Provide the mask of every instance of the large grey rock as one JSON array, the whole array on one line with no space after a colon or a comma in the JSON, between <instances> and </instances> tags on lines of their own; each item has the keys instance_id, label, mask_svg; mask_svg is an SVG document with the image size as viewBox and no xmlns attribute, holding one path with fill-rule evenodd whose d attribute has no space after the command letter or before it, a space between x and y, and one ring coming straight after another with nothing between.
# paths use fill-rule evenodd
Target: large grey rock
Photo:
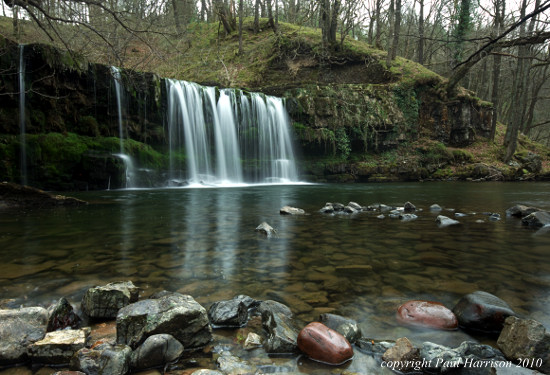
<instances>
[{"instance_id":1,"label":"large grey rock","mask_svg":"<svg viewBox=\"0 0 550 375\"><path fill-rule=\"evenodd\" d=\"M212 338L212 331L206 310L190 296L172 292L157 299L149 299L140 301L122 308L117 315L117 343L126 344L135 348L145 341L147 337L157 334L167 333L173 336L187 349L200 347L206 345Z\"/></svg>"},{"instance_id":2,"label":"large grey rock","mask_svg":"<svg viewBox=\"0 0 550 375\"><path fill-rule=\"evenodd\" d=\"M264 310L262 313L262 324L267 333L267 338L264 344L265 352L281 354L294 353L297 349L297 339L299 331L295 327L291 318L287 315L281 312L277 312L272 310Z\"/></svg>"},{"instance_id":3,"label":"large grey rock","mask_svg":"<svg viewBox=\"0 0 550 375\"><path fill-rule=\"evenodd\" d=\"M41 307L29 307L20 309L6 310L0 310L0 365L6 365L15 364L23 362L27 359L27 346L44 338L46 331L48 316L47 310Z\"/></svg>"},{"instance_id":4,"label":"large grey rock","mask_svg":"<svg viewBox=\"0 0 550 375\"><path fill-rule=\"evenodd\" d=\"M351 344L355 343L361 336L361 331L356 321L348 318L333 314L327 313L320 315L320 322L337 332L344 336Z\"/></svg>"},{"instance_id":5,"label":"large grey rock","mask_svg":"<svg viewBox=\"0 0 550 375\"><path fill-rule=\"evenodd\" d=\"M550 225L550 212L542 211L538 211L530 214L523 218L522 219L522 224L525 225L532 227L539 228L543 227L546 225Z\"/></svg>"},{"instance_id":6,"label":"large grey rock","mask_svg":"<svg viewBox=\"0 0 550 375\"><path fill-rule=\"evenodd\" d=\"M219 357L217 358L216 362L220 369L224 374L231 375L255 374L256 367L252 365L248 362L237 357L228 352L223 351Z\"/></svg>"},{"instance_id":7,"label":"large grey rock","mask_svg":"<svg viewBox=\"0 0 550 375\"><path fill-rule=\"evenodd\" d=\"M264 311L269 311L274 313L277 312L282 314L290 318L294 315L293 314L289 307L283 304L276 301L270 300L264 300L266 301L261 301L257 309L258 312L263 315Z\"/></svg>"},{"instance_id":8,"label":"large grey rock","mask_svg":"<svg viewBox=\"0 0 550 375\"><path fill-rule=\"evenodd\" d=\"M267 237L270 238L276 235L276 230L267 223L265 222L260 223L255 229L256 232L259 232L263 234Z\"/></svg>"},{"instance_id":9,"label":"large grey rock","mask_svg":"<svg viewBox=\"0 0 550 375\"><path fill-rule=\"evenodd\" d=\"M212 324L219 327L241 327L245 325L248 319L248 310L244 303L235 299L229 300L219 301L212 304L208 311L208 315Z\"/></svg>"},{"instance_id":10,"label":"large grey rock","mask_svg":"<svg viewBox=\"0 0 550 375\"><path fill-rule=\"evenodd\" d=\"M471 330L489 333L499 333L502 329L505 319L510 316L515 316L516 314L506 302L496 296L483 291L477 291L462 297L457 303L452 310L457 318L460 327Z\"/></svg>"},{"instance_id":11,"label":"large grey rock","mask_svg":"<svg viewBox=\"0 0 550 375\"><path fill-rule=\"evenodd\" d=\"M119 310L124 307L138 300L138 288L129 280L124 282L116 282L110 283L104 286L97 286L87 290L82 300L81 307L83 312L91 318L102 319L111 319L116 317Z\"/></svg>"},{"instance_id":12,"label":"large grey rock","mask_svg":"<svg viewBox=\"0 0 550 375\"><path fill-rule=\"evenodd\" d=\"M257 307L260 303L261 302L247 295L238 295L233 298L233 300L239 301L243 303L247 309L255 307Z\"/></svg>"},{"instance_id":13,"label":"large grey rock","mask_svg":"<svg viewBox=\"0 0 550 375\"><path fill-rule=\"evenodd\" d=\"M131 368L144 369L163 366L166 364L176 360L180 357L184 350L183 345L172 336L168 334L160 334L149 336L131 355Z\"/></svg>"},{"instance_id":14,"label":"large grey rock","mask_svg":"<svg viewBox=\"0 0 550 375\"><path fill-rule=\"evenodd\" d=\"M112 345L107 343L103 343L93 348L84 348L78 351L72 358L70 362L71 369L81 371L88 375L124 375L129 371L130 357L132 352L131 348L126 345Z\"/></svg>"},{"instance_id":15,"label":"large grey rock","mask_svg":"<svg viewBox=\"0 0 550 375\"><path fill-rule=\"evenodd\" d=\"M522 205L516 205L511 207L506 210L506 216L524 217L534 212L541 211L539 208Z\"/></svg>"},{"instance_id":16,"label":"large grey rock","mask_svg":"<svg viewBox=\"0 0 550 375\"><path fill-rule=\"evenodd\" d=\"M72 306L65 297L62 297L57 303L53 305L48 309L49 317L47 327L48 332L64 329L69 327L74 329L79 327L81 322L80 318L74 311Z\"/></svg>"},{"instance_id":17,"label":"large grey rock","mask_svg":"<svg viewBox=\"0 0 550 375\"><path fill-rule=\"evenodd\" d=\"M446 216L440 215L436 217L436 222L440 228L448 227L448 226L460 224L460 222L456 220L450 218Z\"/></svg>"},{"instance_id":18,"label":"large grey rock","mask_svg":"<svg viewBox=\"0 0 550 375\"><path fill-rule=\"evenodd\" d=\"M408 200L404 205L404 212L407 213L411 213L416 211L416 206L410 202Z\"/></svg>"},{"instance_id":19,"label":"large grey rock","mask_svg":"<svg viewBox=\"0 0 550 375\"><path fill-rule=\"evenodd\" d=\"M280 209L280 214L285 215L305 215L305 211L302 209L294 207L289 206L285 206Z\"/></svg>"},{"instance_id":20,"label":"large grey rock","mask_svg":"<svg viewBox=\"0 0 550 375\"><path fill-rule=\"evenodd\" d=\"M85 347L86 340L90 332L90 329L82 329L78 330L64 330L48 332L44 338L29 346L28 351L29 356L33 363L48 364L68 364L73 355L81 349Z\"/></svg>"},{"instance_id":21,"label":"large grey rock","mask_svg":"<svg viewBox=\"0 0 550 375\"><path fill-rule=\"evenodd\" d=\"M534 369L544 373L550 373L550 335L541 323L531 319L520 319L516 317L508 317L497 341L498 346L507 358L514 362Z\"/></svg>"}]
</instances>

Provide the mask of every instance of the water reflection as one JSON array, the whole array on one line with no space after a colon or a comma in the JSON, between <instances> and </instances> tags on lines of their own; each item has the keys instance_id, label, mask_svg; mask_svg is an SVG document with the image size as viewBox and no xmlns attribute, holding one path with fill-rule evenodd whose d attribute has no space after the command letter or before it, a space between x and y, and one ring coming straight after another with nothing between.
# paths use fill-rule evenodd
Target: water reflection
<instances>
[{"instance_id":1,"label":"water reflection","mask_svg":"<svg viewBox=\"0 0 550 375\"><path fill-rule=\"evenodd\" d=\"M550 184L387 184L369 185L258 186L249 188L143 190L84 193L78 196L96 203L83 208L19 213L0 213L0 247L4 261L0 266L0 298L4 306L46 304L63 295L77 303L88 287L127 278L142 288L144 296L165 288L190 294L205 304L242 293L261 299L278 299L290 305L300 318L311 321L324 312L334 312L359 320L365 336L390 340L404 335L415 341L428 340L452 346L470 337L462 331L441 333L401 327L395 320L395 309L408 299L438 300L451 308L461 296L476 290L484 290L505 300L520 314L537 319L550 328L550 261L548 257L550 238L523 227L517 219L504 217L504 210L517 202L550 209ZM409 200L423 210L416 221L402 222L365 213L354 215L324 215L317 212L327 201L356 202L365 205L379 202L397 206ZM455 212L469 213L458 226L438 228L434 221L437 215L428 209L435 202L444 208L443 214L453 218ZM279 232L276 238L267 239L253 229L265 220ZM280 216L279 209L285 205L301 207L311 214L306 216ZM483 211L501 213L502 221L490 222Z\"/></svg>"}]
</instances>

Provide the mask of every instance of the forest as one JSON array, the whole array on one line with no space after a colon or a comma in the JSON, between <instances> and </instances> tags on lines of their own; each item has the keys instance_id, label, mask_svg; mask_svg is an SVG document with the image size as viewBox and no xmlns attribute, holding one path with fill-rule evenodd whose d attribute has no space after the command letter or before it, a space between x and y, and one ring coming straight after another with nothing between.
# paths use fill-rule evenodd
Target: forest
<instances>
[{"instance_id":1,"label":"forest","mask_svg":"<svg viewBox=\"0 0 550 375\"><path fill-rule=\"evenodd\" d=\"M550 112L546 110L550 94L549 72L550 56L548 13L550 1L532 0L493 0L489 1L465 0L446 1L402 0L241 0L237 3L233 0L159 0L102 1L90 0L3 0L2 5L2 33L12 33L4 36L23 42L42 41L60 46L85 56L90 60L142 71L159 71L166 76L185 79L184 73L169 69L175 55L184 55L191 45L198 43L197 36L205 25L217 25L218 36L239 35L239 50L234 54L242 54L247 42L243 40L243 24L248 25L247 34L257 33L261 26L260 19L266 19L268 27L277 35L280 22L291 23L300 28L313 28L322 30L323 52L327 59L348 40L364 41L378 49L387 51L387 66L397 55L412 60L448 78L446 89L450 97L458 85L470 90L482 99L492 103L495 111L490 138L494 138L497 121L506 125L504 162L510 160L516 148L519 133L543 144L550 145ZM230 75L222 56L216 56L219 62Z\"/></svg>"}]
</instances>

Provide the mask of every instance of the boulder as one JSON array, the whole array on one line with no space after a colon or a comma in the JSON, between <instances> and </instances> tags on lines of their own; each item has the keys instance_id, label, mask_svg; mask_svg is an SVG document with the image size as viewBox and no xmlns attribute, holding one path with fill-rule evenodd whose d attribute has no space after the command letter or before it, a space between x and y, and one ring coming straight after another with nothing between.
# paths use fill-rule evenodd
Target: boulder
<instances>
[{"instance_id":1,"label":"boulder","mask_svg":"<svg viewBox=\"0 0 550 375\"><path fill-rule=\"evenodd\" d=\"M507 358L515 363L523 366L532 368L543 373L550 373L550 335L541 323L531 319L522 319L513 316L506 318L504 326L497 341L497 345Z\"/></svg>"},{"instance_id":2,"label":"boulder","mask_svg":"<svg viewBox=\"0 0 550 375\"><path fill-rule=\"evenodd\" d=\"M70 330L65 330L48 332L42 340L36 342L29 346L28 353L33 363L48 364L68 364L73 355L85 346L87 338L90 332L90 329Z\"/></svg>"},{"instance_id":3,"label":"boulder","mask_svg":"<svg viewBox=\"0 0 550 375\"><path fill-rule=\"evenodd\" d=\"M361 331L356 321L355 320L340 316L335 314L325 313L326 314L321 314L319 319L321 323L339 333L345 337L352 344L356 342L361 336Z\"/></svg>"},{"instance_id":4,"label":"boulder","mask_svg":"<svg viewBox=\"0 0 550 375\"><path fill-rule=\"evenodd\" d=\"M136 350L132 352L130 359L131 367L138 369L144 369L156 367L161 367L168 363L175 361L180 357L184 350L184 348L182 344L172 336L168 334L156 334L148 337Z\"/></svg>"},{"instance_id":5,"label":"boulder","mask_svg":"<svg viewBox=\"0 0 550 375\"><path fill-rule=\"evenodd\" d=\"M164 333L171 334L187 349L196 348L206 345L212 339L212 331L206 310L190 296L177 293L168 293L159 298L143 300L129 305L119 310L116 320L117 328L117 342L136 348L140 345L150 336Z\"/></svg>"},{"instance_id":6,"label":"boulder","mask_svg":"<svg viewBox=\"0 0 550 375\"><path fill-rule=\"evenodd\" d=\"M264 344L265 352L272 353L283 354L294 353L297 348L297 342L298 331L295 327L290 315L279 311L269 309L271 310L263 310L261 317L262 319L262 324L267 333L267 338Z\"/></svg>"},{"instance_id":7,"label":"boulder","mask_svg":"<svg viewBox=\"0 0 550 375\"><path fill-rule=\"evenodd\" d=\"M501 299L489 293L482 291L476 291L461 298L454 307L453 311L458 320L460 327L466 329L488 333L499 333L502 329L504 322L507 317L516 315L509 305Z\"/></svg>"},{"instance_id":8,"label":"boulder","mask_svg":"<svg viewBox=\"0 0 550 375\"><path fill-rule=\"evenodd\" d=\"M353 349L345 337L321 323L317 322L313 322L304 327L299 334L297 340L298 348L312 359L321 362L334 365L338 365L350 360L353 356Z\"/></svg>"},{"instance_id":9,"label":"boulder","mask_svg":"<svg viewBox=\"0 0 550 375\"><path fill-rule=\"evenodd\" d=\"M87 290L82 300L81 307L83 312L91 318L100 319L111 319L116 317L119 310L124 307L138 300L138 288L129 280L124 282L116 282L110 283L104 286L97 286Z\"/></svg>"},{"instance_id":10,"label":"boulder","mask_svg":"<svg viewBox=\"0 0 550 375\"><path fill-rule=\"evenodd\" d=\"M541 211L539 208L531 207L523 205L516 205L512 207L511 207L506 210L506 216L524 217L534 212Z\"/></svg>"},{"instance_id":11,"label":"boulder","mask_svg":"<svg viewBox=\"0 0 550 375\"><path fill-rule=\"evenodd\" d=\"M320 211L321 213L330 214L334 213L335 210L332 204L333 203L327 202L324 207L320 209Z\"/></svg>"},{"instance_id":12,"label":"boulder","mask_svg":"<svg viewBox=\"0 0 550 375\"><path fill-rule=\"evenodd\" d=\"M439 228L441 228L448 227L448 226L460 224L460 222L456 220L450 218L446 216L440 215L438 215L436 219L436 223L437 223Z\"/></svg>"},{"instance_id":13,"label":"boulder","mask_svg":"<svg viewBox=\"0 0 550 375\"><path fill-rule=\"evenodd\" d=\"M233 299L231 300L218 301L212 304L208 311L208 315L212 324L218 327L241 327L245 325L248 319L248 309L244 303L239 300Z\"/></svg>"},{"instance_id":14,"label":"boulder","mask_svg":"<svg viewBox=\"0 0 550 375\"><path fill-rule=\"evenodd\" d=\"M245 340L244 345L243 345L245 349L249 350L257 348L262 346L262 342L261 338L258 334L251 332L249 332Z\"/></svg>"},{"instance_id":15,"label":"boulder","mask_svg":"<svg viewBox=\"0 0 550 375\"><path fill-rule=\"evenodd\" d=\"M351 201L350 201L347 206L355 210L356 211L362 211L362 206L355 202Z\"/></svg>"},{"instance_id":16,"label":"boulder","mask_svg":"<svg viewBox=\"0 0 550 375\"><path fill-rule=\"evenodd\" d=\"M404 212L407 213L411 213L416 211L416 206L410 202L408 200L404 205Z\"/></svg>"},{"instance_id":17,"label":"boulder","mask_svg":"<svg viewBox=\"0 0 550 375\"><path fill-rule=\"evenodd\" d=\"M334 209L334 211L339 212L344 210L345 206L344 204L336 202L337 203L331 203Z\"/></svg>"},{"instance_id":18,"label":"boulder","mask_svg":"<svg viewBox=\"0 0 550 375\"><path fill-rule=\"evenodd\" d=\"M302 209L294 207L289 206L285 206L280 209L280 214L285 215L305 215L305 211Z\"/></svg>"},{"instance_id":19,"label":"boulder","mask_svg":"<svg viewBox=\"0 0 550 375\"><path fill-rule=\"evenodd\" d=\"M27 346L44 338L46 331L48 316L47 310L41 307L28 307L26 308L7 310L0 310L0 365L6 365L17 364L23 362L27 359Z\"/></svg>"},{"instance_id":20,"label":"boulder","mask_svg":"<svg viewBox=\"0 0 550 375\"><path fill-rule=\"evenodd\" d=\"M233 298L233 300L239 301L243 303L247 309L253 308L259 306L260 303L261 302L249 296L245 295L238 295Z\"/></svg>"},{"instance_id":21,"label":"boulder","mask_svg":"<svg viewBox=\"0 0 550 375\"><path fill-rule=\"evenodd\" d=\"M276 301L270 300L267 300L260 302L258 307L257 310L262 316L264 312L269 311L273 313L280 313L290 318L294 315L293 314L289 307L283 304Z\"/></svg>"},{"instance_id":22,"label":"boulder","mask_svg":"<svg viewBox=\"0 0 550 375\"><path fill-rule=\"evenodd\" d=\"M62 297L56 304L51 306L48 310L49 316L47 327L48 332L59 330L67 328L77 328L80 326L81 320L79 316L74 312L73 307L66 298Z\"/></svg>"},{"instance_id":23,"label":"boulder","mask_svg":"<svg viewBox=\"0 0 550 375\"><path fill-rule=\"evenodd\" d=\"M528 226L538 228L544 227L546 225L550 225L550 212L542 211L538 211L530 214L522 218L522 224Z\"/></svg>"},{"instance_id":24,"label":"boulder","mask_svg":"<svg viewBox=\"0 0 550 375\"><path fill-rule=\"evenodd\" d=\"M441 206L437 205L439 204L432 204L430 207L430 211L435 212L443 211L442 210Z\"/></svg>"},{"instance_id":25,"label":"boulder","mask_svg":"<svg viewBox=\"0 0 550 375\"><path fill-rule=\"evenodd\" d=\"M403 364L396 370L403 371L413 370L415 366L420 359L419 349L413 346L411 342L405 337L396 340L395 345L390 348L386 350L382 356L382 360L386 362Z\"/></svg>"},{"instance_id":26,"label":"boulder","mask_svg":"<svg viewBox=\"0 0 550 375\"><path fill-rule=\"evenodd\" d=\"M71 369L81 371L88 375L125 375L129 370L130 357L132 352L131 348L125 345L112 345L108 343L102 343L92 348L85 348L81 349L71 358L70 365Z\"/></svg>"},{"instance_id":27,"label":"boulder","mask_svg":"<svg viewBox=\"0 0 550 375\"><path fill-rule=\"evenodd\" d=\"M344 207L344 212L349 213L347 214L351 214L359 212L356 208L353 207L348 205Z\"/></svg>"},{"instance_id":28,"label":"boulder","mask_svg":"<svg viewBox=\"0 0 550 375\"><path fill-rule=\"evenodd\" d=\"M265 222L263 222L254 229L256 230L254 231L259 232L265 235L269 238L275 235L276 235L276 230L270 226L270 225Z\"/></svg>"},{"instance_id":29,"label":"boulder","mask_svg":"<svg viewBox=\"0 0 550 375\"><path fill-rule=\"evenodd\" d=\"M458 326L458 321L452 311L447 308L442 304L437 302L417 300L413 300L405 303L400 306L397 311L397 320L405 324L445 330L455 330Z\"/></svg>"}]
</instances>

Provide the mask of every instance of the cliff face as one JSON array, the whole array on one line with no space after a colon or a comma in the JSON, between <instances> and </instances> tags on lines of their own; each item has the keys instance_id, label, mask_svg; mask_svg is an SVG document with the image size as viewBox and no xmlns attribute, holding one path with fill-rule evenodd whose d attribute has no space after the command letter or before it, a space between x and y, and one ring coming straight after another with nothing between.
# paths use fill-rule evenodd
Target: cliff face
<instances>
[{"instance_id":1,"label":"cliff face","mask_svg":"<svg viewBox=\"0 0 550 375\"><path fill-rule=\"evenodd\" d=\"M303 160L303 173L316 180L369 180L388 171L357 165L357 156L372 152L380 153L414 141L422 136L449 146L464 146L488 135L493 107L465 93L448 101L438 88L442 81L438 75L400 58L390 70L374 55L370 56L357 52L341 54L322 61L301 44L299 54L294 44L289 42L276 50L280 54L265 67L265 80L248 82L249 89L285 97ZM113 140L119 136L118 113L114 78L110 67L89 63L70 54L44 45L27 45L23 48L25 91L25 125L31 144L30 167L34 171L31 183L40 188L61 190L107 188L107 178L113 178L113 188L122 183L124 165L112 154L117 152L118 143ZM141 73L122 70L121 77L124 89L122 104L124 116L123 137L134 141L132 151L144 167L166 168L166 160L161 154L168 144L165 120L166 88L164 80L151 73ZM4 135L0 148L3 158L0 168L0 179L17 181L19 163L18 159L19 107L20 47L6 40L0 40L2 51L0 58L0 88L3 98L0 107L0 134ZM74 138L67 144L56 138L54 146L42 142L51 142L52 137L42 136L47 133L74 134L87 137L84 141ZM61 155L49 155L43 150L56 147L60 154L75 153L70 163ZM404 174L403 179L424 178L417 168ZM86 147L75 147L83 141Z\"/></svg>"}]
</instances>

